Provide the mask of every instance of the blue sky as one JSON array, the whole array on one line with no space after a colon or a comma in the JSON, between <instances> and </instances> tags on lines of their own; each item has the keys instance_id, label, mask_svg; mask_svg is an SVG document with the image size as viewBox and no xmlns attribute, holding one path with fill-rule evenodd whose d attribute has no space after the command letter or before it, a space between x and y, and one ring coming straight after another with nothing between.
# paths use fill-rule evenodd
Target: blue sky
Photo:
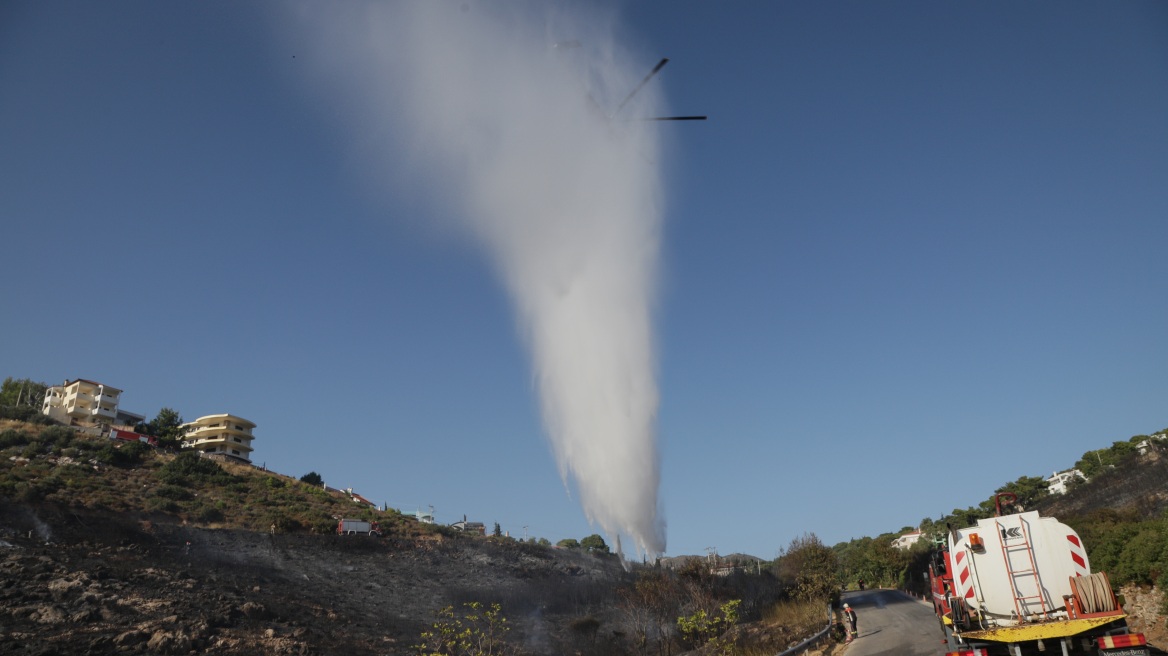
<instances>
[{"instance_id":1,"label":"blue sky","mask_svg":"<svg viewBox=\"0 0 1168 656\"><path fill-rule=\"evenodd\" d=\"M830 543L894 530L982 500L1000 483L1069 466L1085 451L1168 426L1168 269L1168 7L1161 3L761 3L631 2L607 5L620 18L617 34L646 73L662 55L672 60L653 83L676 113L708 113L708 123L663 124L665 214L655 318L661 489L670 554L747 552L766 558L806 531ZM343 97L327 103L307 88L312 52L281 31L277 3L7 3L0 5L0 221L8 282L0 291L0 374L51 382L82 377L124 388L123 408L151 416L167 405L188 418L229 411L258 423L255 460L291 476L317 470L329 483L408 510L433 506L441 522L470 518L554 541L595 532L564 488L543 431L531 368L508 295L480 247L443 228L438 204L386 182L355 153Z\"/></svg>"}]
</instances>

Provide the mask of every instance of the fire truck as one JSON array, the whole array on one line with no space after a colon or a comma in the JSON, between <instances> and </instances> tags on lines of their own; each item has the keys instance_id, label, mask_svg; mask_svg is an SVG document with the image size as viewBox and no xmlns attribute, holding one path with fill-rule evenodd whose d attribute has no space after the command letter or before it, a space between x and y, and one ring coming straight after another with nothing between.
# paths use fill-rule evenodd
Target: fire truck
<instances>
[{"instance_id":1,"label":"fire truck","mask_svg":"<svg viewBox=\"0 0 1168 656\"><path fill-rule=\"evenodd\" d=\"M381 532L379 522L354 519L340 519L337 526L337 535L358 535L363 534L377 537L381 537Z\"/></svg>"},{"instance_id":2,"label":"fire truck","mask_svg":"<svg viewBox=\"0 0 1168 656\"><path fill-rule=\"evenodd\" d=\"M1042 517L1035 511L1002 515L1002 500L1013 495L1001 494L997 500L998 514L965 529L950 529L946 540L934 554L929 570L933 604L945 636L948 656L1026 656L1034 654L1072 656L1078 654L1117 656L1150 656L1143 634L1129 632L1124 613L1105 572L1091 572L1086 550L1076 532L1053 517Z\"/></svg>"}]
</instances>

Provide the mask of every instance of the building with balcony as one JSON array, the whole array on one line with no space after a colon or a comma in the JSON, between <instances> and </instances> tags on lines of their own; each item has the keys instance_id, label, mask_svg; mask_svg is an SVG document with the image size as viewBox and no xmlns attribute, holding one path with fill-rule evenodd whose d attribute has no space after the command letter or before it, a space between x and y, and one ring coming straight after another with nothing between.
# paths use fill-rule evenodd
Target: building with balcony
<instances>
[{"instance_id":1,"label":"building with balcony","mask_svg":"<svg viewBox=\"0 0 1168 656\"><path fill-rule=\"evenodd\" d=\"M180 427L184 432L182 447L192 448L208 454L221 455L247 463L251 462L252 444L254 437L252 432L256 424L240 417L228 414L218 414L201 417L192 422L184 424Z\"/></svg>"},{"instance_id":2,"label":"building with balcony","mask_svg":"<svg viewBox=\"0 0 1168 656\"><path fill-rule=\"evenodd\" d=\"M892 541L891 546L894 548L901 550L906 550L911 548L914 544L920 540L922 536L922 532L918 530L903 534Z\"/></svg>"},{"instance_id":3,"label":"building with balcony","mask_svg":"<svg viewBox=\"0 0 1168 656\"><path fill-rule=\"evenodd\" d=\"M53 419L69 425L106 425L113 424L117 418L118 404L122 390L89 380L79 379L71 381L66 381L63 385L48 387L41 412Z\"/></svg>"},{"instance_id":4,"label":"building with balcony","mask_svg":"<svg viewBox=\"0 0 1168 656\"><path fill-rule=\"evenodd\" d=\"M1056 472L1050 477L1046 479L1048 487L1048 492L1053 495L1055 494L1062 495L1068 492L1070 483L1075 480L1087 481L1086 476L1080 471L1076 469L1072 469L1061 472Z\"/></svg>"}]
</instances>

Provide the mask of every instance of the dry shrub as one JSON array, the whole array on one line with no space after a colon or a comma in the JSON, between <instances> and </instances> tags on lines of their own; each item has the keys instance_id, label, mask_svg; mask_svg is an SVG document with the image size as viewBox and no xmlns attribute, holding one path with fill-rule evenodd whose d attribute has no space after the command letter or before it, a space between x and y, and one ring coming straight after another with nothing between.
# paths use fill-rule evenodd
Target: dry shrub
<instances>
[{"instance_id":1,"label":"dry shrub","mask_svg":"<svg viewBox=\"0 0 1168 656\"><path fill-rule=\"evenodd\" d=\"M764 612L762 621L768 625L785 627L795 634L803 635L812 634L825 626L827 621L826 606L823 602L796 601L792 600L780 602L772 606Z\"/></svg>"}]
</instances>

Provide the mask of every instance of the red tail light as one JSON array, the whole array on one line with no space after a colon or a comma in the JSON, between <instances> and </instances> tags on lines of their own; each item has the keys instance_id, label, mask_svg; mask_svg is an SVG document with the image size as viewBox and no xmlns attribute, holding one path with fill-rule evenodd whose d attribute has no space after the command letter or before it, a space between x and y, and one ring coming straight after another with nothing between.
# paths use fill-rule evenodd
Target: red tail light
<instances>
[{"instance_id":1,"label":"red tail light","mask_svg":"<svg viewBox=\"0 0 1168 656\"><path fill-rule=\"evenodd\" d=\"M1146 645L1146 640L1142 633L1129 634L1110 636L1098 637L1097 642L1100 649L1108 649L1139 646Z\"/></svg>"}]
</instances>

